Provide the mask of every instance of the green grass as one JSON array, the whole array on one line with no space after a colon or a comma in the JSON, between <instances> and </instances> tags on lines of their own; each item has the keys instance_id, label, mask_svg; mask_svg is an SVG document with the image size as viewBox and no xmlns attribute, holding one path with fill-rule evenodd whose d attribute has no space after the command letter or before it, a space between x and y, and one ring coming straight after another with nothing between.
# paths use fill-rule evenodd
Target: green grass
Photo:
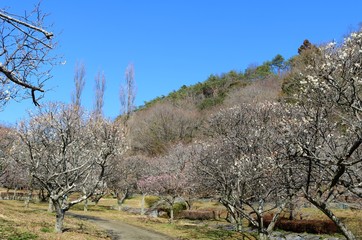
<instances>
[{"instance_id":1,"label":"green grass","mask_svg":"<svg viewBox=\"0 0 362 240\"><path fill-rule=\"evenodd\" d=\"M26 231L24 231L13 226L17 224L16 223L12 221L6 221L2 219L0 219L0 239L17 240L26 240L37 239L38 237L37 235Z\"/></svg>"}]
</instances>

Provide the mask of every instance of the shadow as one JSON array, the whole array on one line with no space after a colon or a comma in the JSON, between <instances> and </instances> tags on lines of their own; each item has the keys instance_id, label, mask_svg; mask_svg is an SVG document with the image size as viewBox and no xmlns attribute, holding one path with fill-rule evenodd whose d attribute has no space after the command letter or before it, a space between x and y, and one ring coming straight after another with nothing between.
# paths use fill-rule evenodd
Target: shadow
<instances>
[{"instance_id":1,"label":"shadow","mask_svg":"<svg viewBox=\"0 0 362 240\"><path fill-rule=\"evenodd\" d=\"M86 220L101 221L106 222L109 221L98 217L85 215L73 213L71 212L67 212L66 215L77 218L82 220Z\"/></svg>"}]
</instances>

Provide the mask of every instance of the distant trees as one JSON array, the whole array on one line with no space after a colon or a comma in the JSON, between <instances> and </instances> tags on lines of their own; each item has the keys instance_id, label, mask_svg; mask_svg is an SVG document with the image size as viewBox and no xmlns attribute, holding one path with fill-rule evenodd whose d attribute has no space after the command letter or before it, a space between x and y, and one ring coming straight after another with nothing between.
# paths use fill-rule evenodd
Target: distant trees
<instances>
[{"instance_id":1,"label":"distant trees","mask_svg":"<svg viewBox=\"0 0 362 240\"><path fill-rule=\"evenodd\" d=\"M12 144L13 140L14 142L15 136L13 129L9 127L4 126L0 126L0 137L2 140L0 143L0 177L4 174L5 170L8 165L7 157L8 157L10 149L11 149Z\"/></svg>"},{"instance_id":2,"label":"distant trees","mask_svg":"<svg viewBox=\"0 0 362 240\"><path fill-rule=\"evenodd\" d=\"M135 73L135 72L133 64L129 64L126 69L125 74L125 83L121 85L120 92L121 112L121 114L128 116L129 116L129 114L135 110L135 106L134 103L136 95Z\"/></svg>"},{"instance_id":3,"label":"distant trees","mask_svg":"<svg viewBox=\"0 0 362 240\"><path fill-rule=\"evenodd\" d=\"M106 86L106 79L104 73L105 72L98 72L97 76L95 78L95 94L94 109L93 111L96 116L103 116L104 95L104 94Z\"/></svg>"},{"instance_id":4,"label":"distant trees","mask_svg":"<svg viewBox=\"0 0 362 240\"><path fill-rule=\"evenodd\" d=\"M81 96L85 85L85 81L86 71L84 63L81 63L77 62L75 67L74 74L74 90L71 95L72 103L75 107L80 108L81 106Z\"/></svg>"},{"instance_id":5,"label":"distant trees","mask_svg":"<svg viewBox=\"0 0 362 240\"><path fill-rule=\"evenodd\" d=\"M35 94L37 92L44 93L44 84L51 76L50 71L55 62L55 58L49 55L54 46L52 41L53 33L46 31L44 23L46 15L41 10L38 4L31 12L26 12L24 16L14 16L3 9L0 10L0 40L1 44L0 49L0 104L4 105L12 99L22 99L26 97L31 97L34 104L38 105L39 96Z\"/></svg>"},{"instance_id":6,"label":"distant trees","mask_svg":"<svg viewBox=\"0 0 362 240\"><path fill-rule=\"evenodd\" d=\"M194 136L196 131L200 124L199 116L195 109L187 109L183 106L178 106L168 102L158 104L147 110L137 112L137 113L130 123L130 130L131 146L134 151L139 151L150 155L154 155L167 153L168 148L179 141L184 142L190 142Z\"/></svg>"},{"instance_id":7,"label":"distant trees","mask_svg":"<svg viewBox=\"0 0 362 240\"><path fill-rule=\"evenodd\" d=\"M270 102L277 101L279 97L281 84L279 79L275 76L270 76L264 79L255 81L254 83L246 86L244 88L231 90L226 97L223 105L226 107L232 107L241 103L254 104L252 103Z\"/></svg>"},{"instance_id":8,"label":"distant trees","mask_svg":"<svg viewBox=\"0 0 362 240\"><path fill-rule=\"evenodd\" d=\"M9 157L11 154L13 144L17 137L16 132L13 128L2 126L0 126L0 136L1 140L0 145L0 185L3 187L14 190L14 194L15 196L18 189L29 187L31 178L26 168Z\"/></svg>"},{"instance_id":9,"label":"distant trees","mask_svg":"<svg viewBox=\"0 0 362 240\"><path fill-rule=\"evenodd\" d=\"M273 71L279 75L281 74L281 70L282 71L286 68L286 64L287 65L283 56L279 54L278 54L271 60L270 65L272 67Z\"/></svg>"}]
</instances>

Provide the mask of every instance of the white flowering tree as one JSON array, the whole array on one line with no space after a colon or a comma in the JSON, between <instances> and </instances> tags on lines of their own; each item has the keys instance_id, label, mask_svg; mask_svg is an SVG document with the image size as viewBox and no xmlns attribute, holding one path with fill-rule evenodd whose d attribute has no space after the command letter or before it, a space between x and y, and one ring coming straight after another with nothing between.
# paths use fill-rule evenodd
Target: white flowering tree
<instances>
[{"instance_id":1,"label":"white flowering tree","mask_svg":"<svg viewBox=\"0 0 362 240\"><path fill-rule=\"evenodd\" d=\"M0 100L0 104L5 105L9 100L13 99L18 100L27 97L31 97L34 104L38 105L39 94L37 97L35 92L44 93L44 82L50 78L50 71L54 62L55 58L49 55L54 46L52 41L53 33L44 30L44 22L46 15L40 9L39 4L33 10L23 16L16 16L7 12L5 9L0 9Z\"/></svg>"},{"instance_id":2,"label":"white flowering tree","mask_svg":"<svg viewBox=\"0 0 362 240\"><path fill-rule=\"evenodd\" d=\"M44 188L48 191L56 213L56 221L55 228L56 232L62 232L64 215L72 206L83 201L92 196L95 191L101 186L110 160L116 155L118 150L117 146L120 141L118 131L113 124L99 118L94 119L88 116L78 108L75 110L73 105L67 105L54 103L39 109L38 113L32 115L30 119L19 124L18 131L20 139L14 146L13 151L13 157L20 163L25 165L29 170L32 177ZM75 196L73 193L79 193Z\"/></svg>"},{"instance_id":3,"label":"white flowering tree","mask_svg":"<svg viewBox=\"0 0 362 240\"><path fill-rule=\"evenodd\" d=\"M296 136L297 144L302 151L299 160L305 173L305 183L303 189L306 199L328 216L340 229L347 239L356 239L352 232L348 230L345 224L333 213L329 203L343 196L349 196L362 197L362 160L361 156L362 146L362 98L362 31L352 33L339 45L334 42L307 52L308 56L302 55L305 59L302 63L294 67L292 74L294 81L299 85L299 90L293 97L303 110L304 118L304 126Z\"/></svg>"},{"instance_id":4,"label":"white flowering tree","mask_svg":"<svg viewBox=\"0 0 362 240\"><path fill-rule=\"evenodd\" d=\"M280 159L284 144L282 137L277 130L289 126L281 123L283 114L283 108L271 103L252 105L243 105L220 111L211 118L208 130L211 137L210 141L203 144L204 151L200 154L199 170L204 182L213 186L222 204L226 207L240 231L242 226L242 219L246 219L258 229L261 239L266 239L272 231L280 213L284 207L287 199L287 195L284 170L288 165L284 163L284 159ZM269 225L265 227L263 217L273 209L278 209ZM267 207L266 202L275 204L271 207ZM294 193L291 188L289 194Z\"/></svg>"}]
</instances>

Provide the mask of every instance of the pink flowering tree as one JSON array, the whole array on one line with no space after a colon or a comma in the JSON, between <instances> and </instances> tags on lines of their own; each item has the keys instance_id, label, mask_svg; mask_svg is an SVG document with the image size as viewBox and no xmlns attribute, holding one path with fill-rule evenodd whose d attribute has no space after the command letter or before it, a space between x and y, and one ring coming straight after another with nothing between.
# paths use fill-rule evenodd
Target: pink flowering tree
<instances>
[{"instance_id":1,"label":"pink flowering tree","mask_svg":"<svg viewBox=\"0 0 362 240\"><path fill-rule=\"evenodd\" d=\"M175 175L167 174L163 174L155 176L150 176L144 179L139 181L138 184L139 188L144 192L145 192L159 196L166 202L170 210L170 220L173 221L174 217L174 213L173 208L177 197L180 197L183 187L186 185L185 178L182 177L182 174L173 174Z\"/></svg>"}]
</instances>

